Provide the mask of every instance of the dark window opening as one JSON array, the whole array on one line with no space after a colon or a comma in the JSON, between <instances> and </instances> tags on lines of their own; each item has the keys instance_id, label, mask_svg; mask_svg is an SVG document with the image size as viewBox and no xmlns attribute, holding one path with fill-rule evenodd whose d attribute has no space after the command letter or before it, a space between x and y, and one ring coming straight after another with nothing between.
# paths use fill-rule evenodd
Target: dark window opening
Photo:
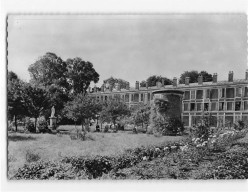
<instances>
[{"instance_id":1,"label":"dark window opening","mask_svg":"<svg viewBox=\"0 0 248 195\"><path fill-rule=\"evenodd\" d=\"M190 111L194 111L195 109L195 103L191 103L190 106Z\"/></svg>"},{"instance_id":2,"label":"dark window opening","mask_svg":"<svg viewBox=\"0 0 248 195\"><path fill-rule=\"evenodd\" d=\"M242 89L243 88L239 87L237 88L236 89L236 97L241 97L242 93Z\"/></svg>"},{"instance_id":3,"label":"dark window opening","mask_svg":"<svg viewBox=\"0 0 248 195\"><path fill-rule=\"evenodd\" d=\"M190 91L185 91L184 96L184 100L189 100L190 98Z\"/></svg>"},{"instance_id":4,"label":"dark window opening","mask_svg":"<svg viewBox=\"0 0 248 195\"><path fill-rule=\"evenodd\" d=\"M210 98L210 89L208 89L204 92L206 92L205 97L206 98Z\"/></svg>"},{"instance_id":5,"label":"dark window opening","mask_svg":"<svg viewBox=\"0 0 248 195\"><path fill-rule=\"evenodd\" d=\"M225 88L222 88L222 90L221 97L224 98L225 96Z\"/></svg>"},{"instance_id":6,"label":"dark window opening","mask_svg":"<svg viewBox=\"0 0 248 195\"><path fill-rule=\"evenodd\" d=\"M224 109L224 102L219 102L219 111L223 111Z\"/></svg>"},{"instance_id":7,"label":"dark window opening","mask_svg":"<svg viewBox=\"0 0 248 195\"><path fill-rule=\"evenodd\" d=\"M248 97L248 87L245 87L244 96L244 97Z\"/></svg>"},{"instance_id":8,"label":"dark window opening","mask_svg":"<svg viewBox=\"0 0 248 195\"><path fill-rule=\"evenodd\" d=\"M209 111L209 103L204 103L204 111Z\"/></svg>"},{"instance_id":9,"label":"dark window opening","mask_svg":"<svg viewBox=\"0 0 248 195\"><path fill-rule=\"evenodd\" d=\"M226 97L229 98L234 98L234 88L227 88L226 91Z\"/></svg>"},{"instance_id":10,"label":"dark window opening","mask_svg":"<svg viewBox=\"0 0 248 195\"><path fill-rule=\"evenodd\" d=\"M211 105L211 111L215 111L216 109L216 104L217 106L216 102L212 102Z\"/></svg>"},{"instance_id":11,"label":"dark window opening","mask_svg":"<svg viewBox=\"0 0 248 195\"><path fill-rule=\"evenodd\" d=\"M239 101L237 102L235 102L235 111L237 111L241 110L241 102Z\"/></svg>"},{"instance_id":12,"label":"dark window opening","mask_svg":"<svg viewBox=\"0 0 248 195\"><path fill-rule=\"evenodd\" d=\"M184 103L184 111L188 111L189 108L188 103Z\"/></svg>"},{"instance_id":13,"label":"dark window opening","mask_svg":"<svg viewBox=\"0 0 248 195\"><path fill-rule=\"evenodd\" d=\"M248 110L248 101L244 101L244 110Z\"/></svg>"},{"instance_id":14,"label":"dark window opening","mask_svg":"<svg viewBox=\"0 0 248 195\"><path fill-rule=\"evenodd\" d=\"M201 111L202 109L202 103L197 103L197 111Z\"/></svg>"},{"instance_id":15,"label":"dark window opening","mask_svg":"<svg viewBox=\"0 0 248 195\"><path fill-rule=\"evenodd\" d=\"M196 99L203 99L203 90L197 90L196 95Z\"/></svg>"},{"instance_id":16,"label":"dark window opening","mask_svg":"<svg viewBox=\"0 0 248 195\"><path fill-rule=\"evenodd\" d=\"M210 99L218 99L218 89L212 89L210 93Z\"/></svg>"}]
</instances>

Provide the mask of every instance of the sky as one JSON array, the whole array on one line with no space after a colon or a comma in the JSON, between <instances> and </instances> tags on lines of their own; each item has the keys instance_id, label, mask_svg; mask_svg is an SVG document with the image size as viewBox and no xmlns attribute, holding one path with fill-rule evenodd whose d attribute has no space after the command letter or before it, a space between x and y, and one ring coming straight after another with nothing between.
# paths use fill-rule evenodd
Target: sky
<instances>
[{"instance_id":1,"label":"sky","mask_svg":"<svg viewBox=\"0 0 248 195\"><path fill-rule=\"evenodd\" d=\"M116 15L111 14L107 15L8 15L8 35L7 39L8 45L8 70L14 71L20 78L26 81L30 79L28 67L47 52L53 52L64 60L70 58L79 57L86 61L90 61L101 77L97 85L100 86L104 80L111 76L129 81L131 86L134 86L135 82L145 80L150 76L155 75L160 75L171 79L175 77L179 78L181 74L185 71L195 70L199 71L204 70L212 74L217 72L218 76L218 80L227 80L227 75L231 69L234 73L234 79L243 79L247 68L247 19L245 14L182 14L120 15Z\"/></svg>"}]
</instances>

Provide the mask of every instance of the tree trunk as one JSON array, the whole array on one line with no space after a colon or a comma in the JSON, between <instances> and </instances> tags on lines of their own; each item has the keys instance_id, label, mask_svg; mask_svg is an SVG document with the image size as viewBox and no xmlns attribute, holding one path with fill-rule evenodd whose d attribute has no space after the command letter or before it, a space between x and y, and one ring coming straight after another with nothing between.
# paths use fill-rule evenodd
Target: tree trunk
<instances>
[{"instance_id":1,"label":"tree trunk","mask_svg":"<svg viewBox=\"0 0 248 195\"><path fill-rule=\"evenodd\" d=\"M35 125L34 123L35 127L35 131L37 134L37 118L35 118Z\"/></svg>"},{"instance_id":2,"label":"tree trunk","mask_svg":"<svg viewBox=\"0 0 248 195\"><path fill-rule=\"evenodd\" d=\"M14 118L15 118L14 122L15 120L15 129L17 133L17 118L15 114Z\"/></svg>"}]
</instances>

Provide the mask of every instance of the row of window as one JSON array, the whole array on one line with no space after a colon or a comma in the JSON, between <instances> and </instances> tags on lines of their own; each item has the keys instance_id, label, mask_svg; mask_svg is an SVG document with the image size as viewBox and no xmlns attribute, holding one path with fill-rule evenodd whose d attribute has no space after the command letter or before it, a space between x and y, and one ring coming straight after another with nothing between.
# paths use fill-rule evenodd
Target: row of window
<instances>
[{"instance_id":1,"label":"row of window","mask_svg":"<svg viewBox=\"0 0 248 195\"><path fill-rule=\"evenodd\" d=\"M245 88L239 87L236 88L229 88L213 89L197 90L185 91L184 96L184 100L197 99L205 99L209 98L210 99L227 98L242 97L242 93L244 97L248 97L248 87L243 87ZM206 93L203 93L204 92Z\"/></svg>"},{"instance_id":2,"label":"row of window","mask_svg":"<svg viewBox=\"0 0 248 195\"><path fill-rule=\"evenodd\" d=\"M236 101L234 102L221 102L201 103L184 103L183 106L183 111L225 111L225 110L229 111L233 111L248 110L248 101L244 101L244 103L242 107L241 101Z\"/></svg>"},{"instance_id":3,"label":"row of window","mask_svg":"<svg viewBox=\"0 0 248 195\"><path fill-rule=\"evenodd\" d=\"M115 98L119 98L125 101L125 102L129 102L129 94L122 95L118 94L114 94L113 98L112 96L98 96L96 97L98 101L99 100L103 101L103 100L107 101L108 99ZM139 102L139 94L131 94L131 101L134 102ZM148 93L147 97L147 101L150 101L151 98L151 100L153 99L153 95L149 93ZM145 100L145 96L144 94L140 94L140 100L141 102Z\"/></svg>"},{"instance_id":4,"label":"row of window","mask_svg":"<svg viewBox=\"0 0 248 195\"><path fill-rule=\"evenodd\" d=\"M248 115L238 116L236 114L235 118L234 115L229 115L221 116L213 115L212 117L211 115L210 125L216 127L218 123L219 126L227 126L232 125L235 121L242 120L248 125ZM201 116L188 116L183 116L183 121L185 126L191 126L195 125L200 122L201 122ZM191 117L191 125L190 122L190 117Z\"/></svg>"}]
</instances>

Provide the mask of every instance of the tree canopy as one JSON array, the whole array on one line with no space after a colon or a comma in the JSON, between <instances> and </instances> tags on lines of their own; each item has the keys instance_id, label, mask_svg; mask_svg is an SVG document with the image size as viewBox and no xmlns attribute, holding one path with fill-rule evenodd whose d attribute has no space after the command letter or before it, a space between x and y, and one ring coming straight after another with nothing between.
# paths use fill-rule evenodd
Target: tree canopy
<instances>
[{"instance_id":1,"label":"tree canopy","mask_svg":"<svg viewBox=\"0 0 248 195\"><path fill-rule=\"evenodd\" d=\"M129 110L127 105L122 101L118 98L113 98L115 99L111 99L103 103L102 112L101 110L100 116L100 120L103 122L111 122L114 124L116 124L117 119L121 119L120 118L125 116L129 114L130 114L130 110Z\"/></svg>"},{"instance_id":2,"label":"tree canopy","mask_svg":"<svg viewBox=\"0 0 248 195\"><path fill-rule=\"evenodd\" d=\"M191 71L185 71L185 72L181 74L179 81L180 84L185 84L185 78L188 77L189 77L189 83L194 83L198 82L198 76L201 75L203 76L203 82L213 81L212 80L212 75L205 71L197 72L199 71L193 70Z\"/></svg>"},{"instance_id":3,"label":"tree canopy","mask_svg":"<svg viewBox=\"0 0 248 195\"><path fill-rule=\"evenodd\" d=\"M101 108L101 104L97 102L92 98L82 93L78 94L76 94L73 99L73 100L67 102L64 109L64 113L66 116L66 117L75 121L81 121L82 127L83 130L83 126L86 122L86 119L95 118L98 113L100 112Z\"/></svg>"},{"instance_id":4,"label":"tree canopy","mask_svg":"<svg viewBox=\"0 0 248 195\"><path fill-rule=\"evenodd\" d=\"M111 76L111 77L105 80L104 81L105 84L109 83L108 84L110 88L110 86L115 87L117 83L120 84L120 89L128 87L127 86L127 84L128 82L124 80L119 78L115 78Z\"/></svg>"},{"instance_id":5,"label":"tree canopy","mask_svg":"<svg viewBox=\"0 0 248 195\"><path fill-rule=\"evenodd\" d=\"M157 81L158 82L161 82L162 84L162 79L164 79L164 85L171 85L172 83L172 81L166 77L159 76L155 75L149 77L145 80L147 81L142 81L140 84L141 87L146 87L146 82L148 83L148 87L156 86Z\"/></svg>"}]
</instances>

